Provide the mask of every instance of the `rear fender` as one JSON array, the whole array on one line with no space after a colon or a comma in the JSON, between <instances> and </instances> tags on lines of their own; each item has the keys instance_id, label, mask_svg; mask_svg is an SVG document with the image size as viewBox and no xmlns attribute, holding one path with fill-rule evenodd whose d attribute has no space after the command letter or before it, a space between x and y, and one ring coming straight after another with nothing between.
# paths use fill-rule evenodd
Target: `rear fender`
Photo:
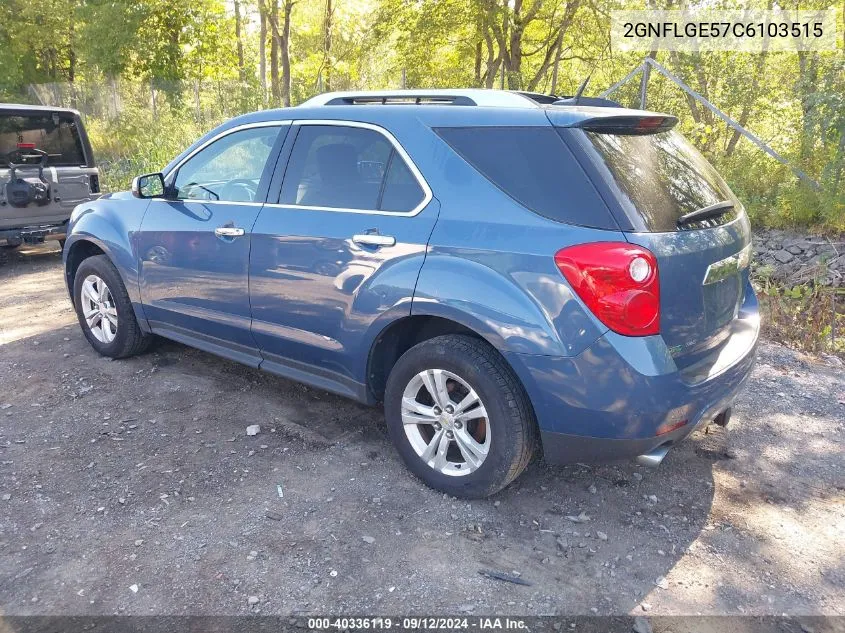
<instances>
[{"instance_id":1,"label":"rear fender","mask_svg":"<svg viewBox=\"0 0 845 633\"><path fill-rule=\"evenodd\" d=\"M524 272L516 277L503 274L475 261L461 257L430 253L426 259L418 280L412 307L412 314L447 318L473 330L502 352L559 356L572 356L579 353L603 333L571 298L560 302L565 306L572 306L564 311L568 323L579 327L555 327L558 317L548 314L541 306L538 293L553 291L571 293L566 285L555 279L553 284L547 282L545 274Z\"/></svg>"}]
</instances>

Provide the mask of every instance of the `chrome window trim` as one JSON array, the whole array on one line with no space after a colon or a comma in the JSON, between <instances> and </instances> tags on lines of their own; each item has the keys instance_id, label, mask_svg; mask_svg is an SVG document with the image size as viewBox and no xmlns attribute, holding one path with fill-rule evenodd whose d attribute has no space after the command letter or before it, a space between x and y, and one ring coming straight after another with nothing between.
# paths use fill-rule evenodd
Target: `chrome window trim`
<instances>
[{"instance_id":1,"label":"chrome window trim","mask_svg":"<svg viewBox=\"0 0 845 633\"><path fill-rule=\"evenodd\" d=\"M348 127L368 129L379 133L388 140L399 155L404 161L424 193L423 199L412 210L403 212L369 209L357 209L337 207L326 207L294 204L268 203L264 206L296 210L310 210L373 215L382 215L402 217L412 217L418 215L430 202L433 198L433 192L422 174L407 152L393 135L386 129L374 124L356 121L334 119L326 120L307 119L293 121L294 125L304 126L309 125Z\"/></svg>"},{"instance_id":2,"label":"chrome window trim","mask_svg":"<svg viewBox=\"0 0 845 633\"><path fill-rule=\"evenodd\" d=\"M272 120L239 125L222 131L197 147L181 160L171 169L167 172L163 174L166 186L171 186L179 170L183 165L197 154L215 142L228 135L241 131L255 128L270 127L277 127L281 128L292 124L292 120ZM217 204L241 204L250 206L254 205L263 206L264 203L254 202L242 202L210 200L190 198L171 200L160 198L154 198L150 200L158 200L168 202L195 202Z\"/></svg>"}]
</instances>

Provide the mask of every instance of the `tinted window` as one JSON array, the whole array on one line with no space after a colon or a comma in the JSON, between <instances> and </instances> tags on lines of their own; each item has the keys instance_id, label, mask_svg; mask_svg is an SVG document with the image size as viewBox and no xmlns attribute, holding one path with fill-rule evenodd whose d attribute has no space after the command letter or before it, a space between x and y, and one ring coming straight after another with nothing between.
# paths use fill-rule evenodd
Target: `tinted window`
<instances>
[{"instance_id":1,"label":"tinted window","mask_svg":"<svg viewBox=\"0 0 845 633\"><path fill-rule=\"evenodd\" d=\"M614 229L618 227L608 209L567 147L552 127L474 127L470 128L442 128L435 130L451 147L490 181L525 207L541 215L557 221L599 228Z\"/></svg>"},{"instance_id":2,"label":"tinted window","mask_svg":"<svg viewBox=\"0 0 845 633\"><path fill-rule=\"evenodd\" d=\"M405 212L413 209L424 199L424 192L401 156L394 150L386 177L382 195L382 199L379 209L389 211Z\"/></svg>"},{"instance_id":3,"label":"tinted window","mask_svg":"<svg viewBox=\"0 0 845 633\"><path fill-rule=\"evenodd\" d=\"M332 208L366 210L411 211L423 199L423 192L402 158L383 134L371 129L329 125L307 125L301 127L292 151L284 181L280 198L282 204Z\"/></svg>"},{"instance_id":4,"label":"tinted window","mask_svg":"<svg viewBox=\"0 0 845 633\"><path fill-rule=\"evenodd\" d=\"M648 230L660 232L678 230L677 221L680 216L720 202L736 200L731 191L709 162L675 130L652 135L636 136L606 134L587 132L586 136L612 174L626 200L625 206L629 213L638 214ZM716 219L715 223L722 223L733 218L736 214L729 213Z\"/></svg>"},{"instance_id":5,"label":"tinted window","mask_svg":"<svg viewBox=\"0 0 845 633\"><path fill-rule=\"evenodd\" d=\"M74 116L47 113L43 114L20 116L0 113L0 165L8 165L8 153L18 150L20 145L27 146L22 149L25 157L27 148L31 146L48 154L47 165L54 166L83 166L86 162L82 144ZM25 160L25 162L38 162L34 157Z\"/></svg>"},{"instance_id":6,"label":"tinted window","mask_svg":"<svg viewBox=\"0 0 845 633\"><path fill-rule=\"evenodd\" d=\"M192 199L218 201L243 202L254 201L267 160L279 132L279 126L250 128L226 135L206 147L193 156L180 167L174 182L178 199Z\"/></svg>"}]
</instances>

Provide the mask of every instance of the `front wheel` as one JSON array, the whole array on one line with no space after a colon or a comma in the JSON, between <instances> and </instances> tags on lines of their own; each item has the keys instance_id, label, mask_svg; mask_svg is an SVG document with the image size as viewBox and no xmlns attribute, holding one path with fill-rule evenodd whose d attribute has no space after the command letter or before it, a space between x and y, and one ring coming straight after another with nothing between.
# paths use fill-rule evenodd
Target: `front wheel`
<instances>
[{"instance_id":1,"label":"front wheel","mask_svg":"<svg viewBox=\"0 0 845 633\"><path fill-rule=\"evenodd\" d=\"M117 270L106 255L97 255L84 260L77 270L74 282L74 303L80 325L86 338L95 350L102 355L114 358L121 358L139 354L147 349L152 340L152 335L146 334L139 327L128 294Z\"/></svg>"},{"instance_id":2,"label":"front wheel","mask_svg":"<svg viewBox=\"0 0 845 633\"><path fill-rule=\"evenodd\" d=\"M389 376L385 396L385 413L389 433L407 467L430 487L458 497L477 498L493 494L513 481L527 466L537 445L537 428L528 399L519 381L499 353L484 341L464 335L447 335L434 338L412 347L397 362Z\"/></svg>"}]
</instances>

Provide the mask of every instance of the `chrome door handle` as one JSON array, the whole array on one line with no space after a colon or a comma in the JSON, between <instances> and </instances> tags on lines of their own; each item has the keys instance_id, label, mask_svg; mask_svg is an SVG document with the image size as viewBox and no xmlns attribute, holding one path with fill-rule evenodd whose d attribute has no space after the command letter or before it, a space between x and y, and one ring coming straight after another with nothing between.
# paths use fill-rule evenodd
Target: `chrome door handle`
<instances>
[{"instance_id":1,"label":"chrome door handle","mask_svg":"<svg viewBox=\"0 0 845 633\"><path fill-rule=\"evenodd\" d=\"M219 237L239 237L245 235L245 230L242 228L223 226L215 229L214 234Z\"/></svg>"},{"instance_id":2,"label":"chrome door handle","mask_svg":"<svg viewBox=\"0 0 845 633\"><path fill-rule=\"evenodd\" d=\"M357 234L353 236L352 241L358 245L377 246L392 246L396 244L396 239L392 236L385 236L377 234Z\"/></svg>"}]
</instances>

